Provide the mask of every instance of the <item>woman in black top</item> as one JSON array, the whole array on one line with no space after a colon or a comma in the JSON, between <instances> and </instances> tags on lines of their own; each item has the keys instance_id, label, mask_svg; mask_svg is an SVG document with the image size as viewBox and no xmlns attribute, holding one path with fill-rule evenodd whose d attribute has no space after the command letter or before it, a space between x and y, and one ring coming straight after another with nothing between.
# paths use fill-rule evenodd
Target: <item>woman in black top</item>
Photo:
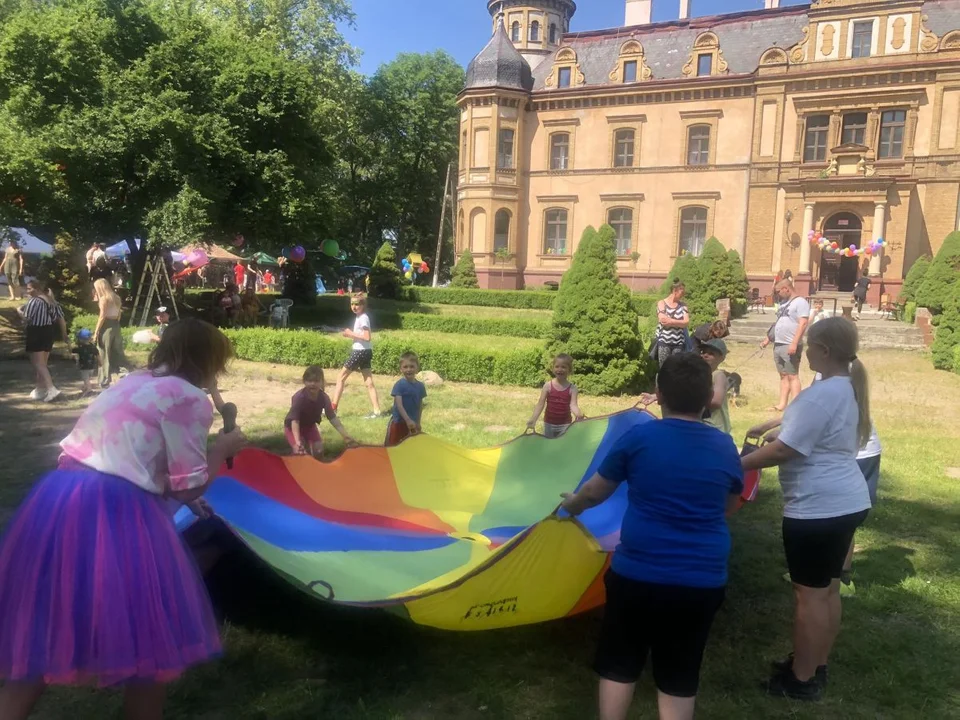
<instances>
[{"instance_id":1,"label":"woman in black top","mask_svg":"<svg viewBox=\"0 0 960 720\"><path fill-rule=\"evenodd\" d=\"M36 386L30 395L30 399L50 402L62 394L54 385L48 366L49 355L57 338L57 328L63 340L67 337L65 320L62 310L49 291L37 280L31 280L27 285L27 294L30 298L29 302L18 310L25 324L25 349L36 372Z\"/></svg>"},{"instance_id":2,"label":"woman in black top","mask_svg":"<svg viewBox=\"0 0 960 720\"><path fill-rule=\"evenodd\" d=\"M857 281L856 287L853 291L853 298L857 308L857 312L858 316L862 312L862 308L867 296L872 281L869 275L868 270L864 270L863 274Z\"/></svg>"}]
</instances>

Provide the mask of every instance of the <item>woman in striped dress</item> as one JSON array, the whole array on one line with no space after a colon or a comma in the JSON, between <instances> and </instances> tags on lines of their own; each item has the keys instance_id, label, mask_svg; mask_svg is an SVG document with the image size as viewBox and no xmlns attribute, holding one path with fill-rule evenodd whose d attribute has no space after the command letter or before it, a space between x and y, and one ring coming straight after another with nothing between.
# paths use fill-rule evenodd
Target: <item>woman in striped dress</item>
<instances>
[{"instance_id":1,"label":"woman in striped dress","mask_svg":"<svg viewBox=\"0 0 960 720\"><path fill-rule=\"evenodd\" d=\"M67 336L66 325L62 310L49 291L37 280L31 280L27 285L27 294L31 300L19 310L25 324L25 349L36 372L36 386L30 394L31 399L49 402L57 398L61 393L54 385L48 366L49 355L57 338L57 329L64 340Z\"/></svg>"},{"instance_id":2,"label":"woman in striped dress","mask_svg":"<svg viewBox=\"0 0 960 720\"><path fill-rule=\"evenodd\" d=\"M676 278L672 286L671 294L666 298L658 303L657 352L658 366L662 366L663 362L669 357L674 354L686 351L687 337L687 331L690 321L689 312L686 305L682 302L685 292L685 285Z\"/></svg>"}]
</instances>

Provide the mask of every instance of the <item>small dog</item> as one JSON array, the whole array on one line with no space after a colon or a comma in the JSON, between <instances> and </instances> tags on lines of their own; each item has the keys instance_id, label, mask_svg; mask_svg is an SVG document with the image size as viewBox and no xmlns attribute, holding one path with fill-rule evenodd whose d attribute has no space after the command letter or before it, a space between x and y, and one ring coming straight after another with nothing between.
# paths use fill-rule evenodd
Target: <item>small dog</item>
<instances>
[{"instance_id":1,"label":"small dog","mask_svg":"<svg viewBox=\"0 0 960 720\"><path fill-rule=\"evenodd\" d=\"M742 382L742 378L740 374L733 372L727 372L727 390L733 401L734 407L740 407Z\"/></svg>"}]
</instances>

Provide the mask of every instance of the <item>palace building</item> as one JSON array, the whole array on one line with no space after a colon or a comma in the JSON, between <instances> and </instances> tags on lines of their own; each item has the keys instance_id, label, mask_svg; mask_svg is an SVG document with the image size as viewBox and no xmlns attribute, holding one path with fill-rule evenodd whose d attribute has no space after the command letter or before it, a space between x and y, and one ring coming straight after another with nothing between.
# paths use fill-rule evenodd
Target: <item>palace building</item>
<instances>
[{"instance_id":1,"label":"palace building","mask_svg":"<svg viewBox=\"0 0 960 720\"><path fill-rule=\"evenodd\" d=\"M958 228L960 209L960 0L818 0L810 5L779 7L779 0L765 0L766 9L707 17L690 17L690 0L680 0L679 20L651 24L652 0L626 0L625 26L606 30L569 32L575 0L488 0L494 35L468 68L466 86L458 101L461 109L457 249L473 251L481 286L520 288L561 280L584 228L608 223L616 230L621 280L638 290L661 284L679 253L698 254L711 235L741 254L752 284L767 294L776 273L790 268L804 293L850 290L863 269L875 277L873 303L882 291L896 297L906 272L918 257L936 252L945 236ZM887 243L881 254L853 258L824 251L807 240L813 230L846 247L862 248L882 237Z\"/></svg>"}]
</instances>

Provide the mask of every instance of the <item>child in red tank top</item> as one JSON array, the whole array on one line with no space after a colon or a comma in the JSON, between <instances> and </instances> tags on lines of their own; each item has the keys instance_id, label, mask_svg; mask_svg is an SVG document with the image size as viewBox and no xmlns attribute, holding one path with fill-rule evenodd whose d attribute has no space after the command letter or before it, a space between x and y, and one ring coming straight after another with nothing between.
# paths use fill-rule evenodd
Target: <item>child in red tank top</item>
<instances>
[{"instance_id":1,"label":"child in red tank top","mask_svg":"<svg viewBox=\"0 0 960 720\"><path fill-rule=\"evenodd\" d=\"M573 369L573 360L569 355L561 354L554 358L553 365L554 379L544 384L533 414L526 426L530 429L535 429L537 421L544 412L544 436L551 439L561 436L575 419L579 420L585 418L578 404L578 388L567 380Z\"/></svg>"}]
</instances>

